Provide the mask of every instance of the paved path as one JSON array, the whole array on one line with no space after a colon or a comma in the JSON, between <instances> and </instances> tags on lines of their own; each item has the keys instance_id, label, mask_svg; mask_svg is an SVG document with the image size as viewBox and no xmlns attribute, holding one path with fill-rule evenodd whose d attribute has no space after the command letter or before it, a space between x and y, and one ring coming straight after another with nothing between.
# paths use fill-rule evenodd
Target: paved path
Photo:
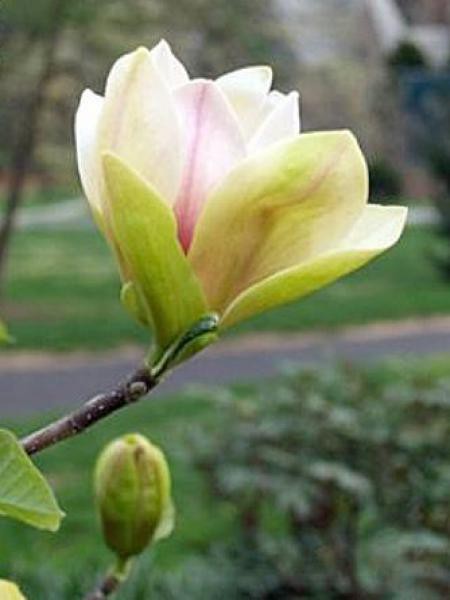
<instances>
[{"instance_id":1,"label":"paved path","mask_svg":"<svg viewBox=\"0 0 450 600\"><path fill-rule=\"evenodd\" d=\"M382 359L392 356L406 357L411 355L422 356L435 353L450 352L450 318L445 318L399 324L388 324L350 329L336 334L320 334L285 337L269 335L248 336L244 338L225 340L176 370L160 387L157 393L171 392L187 384L218 384L266 378L275 374L283 364L290 363L296 365L338 358L342 360L367 361ZM135 367L143 353L136 349L100 357L96 355L31 357L3 355L0 360L0 417L77 406L83 400L103 390L108 389Z\"/></svg>"},{"instance_id":2,"label":"paved path","mask_svg":"<svg viewBox=\"0 0 450 600\"><path fill-rule=\"evenodd\" d=\"M18 222L19 229L45 229L66 228L70 229L74 228L93 228L93 223L88 210L86 201L83 198L79 197L64 200L48 205L33 207L24 207L19 211ZM439 222L439 216L433 206L416 206L410 208L408 214L408 223L411 225L434 225Z\"/></svg>"}]
</instances>

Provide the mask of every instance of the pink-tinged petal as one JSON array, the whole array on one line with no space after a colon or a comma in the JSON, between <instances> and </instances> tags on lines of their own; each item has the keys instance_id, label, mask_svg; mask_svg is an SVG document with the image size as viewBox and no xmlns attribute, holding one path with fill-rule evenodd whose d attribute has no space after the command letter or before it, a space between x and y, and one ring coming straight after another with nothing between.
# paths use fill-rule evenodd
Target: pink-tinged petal
<instances>
[{"instance_id":1,"label":"pink-tinged petal","mask_svg":"<svg viewBox=\"0 0 450 600\"><path fill-rule=\"evenodd\" d=\"M248 147L249 154L256 152L272 144L287 138L299 135L300 129L299 96L296 91L276 99L275 105L260 125L253 136L250 140ZM268 99L268 103L274 104L273 99Z\"/></svg>"},{"instance_id":2,"label":"pink-tinged petal","mask_svg":"<svg viewBox=\"0 0 450 600\"><path fill-rule=\"evenodd\" d=\"M173 203L179 187L182 168L182 134L177 112L171 92L152 60L150 52L143 47L135 51L122 57L114 64L107 81L104 105L99 125L98 150L100 154L105 151L112 151L128 165L135 169L143 179L150 183L167 202Z\"/></svg>"},{"instance_id":3,"label":"pink-tinged petal","mask_svg":"<svg viewBox=\"0 0 450 600\"><path fill-rule=\"evenodd\" d=\"M217 83L224 93L234 110L236 114L242 130L246 139L249 139L254 132L257 125L272 83L272 70L266 66L255 66L240 69L226 74L217 79Z\"/></svg>"},{"instance_id":4,"label":"pink-tinged petal","mask_svg":"<svg viewBox=\"0 0 450 600\"><path fill-rule=\"evenodd\" d=\"M185 161L181 183L175 207L178 221L180 241L185 251L189 248L197 220L211 189L226 176L229 172L245 156L245 144L238 123L220 89L212 81L198 80L189 83L176 91L175 97L184 132Z\"/></svg>"},{"instance_id":5,"label":"pink-tinged petal","mask_svg":"<svg viewBox=\"0 0 450 600\"><path fill-rule=\"evenodd\" d=\"M150 52L153 61L160 74L164 79L167 85L172 89L185 84L189 81L189 76L183 64L176 57L173 53L169 44L165 40L161 40Z\"/></svg>"},{"instance_id":6,"label":"pink-tinged petal","mask_svg":"<svg viewBox=\"0 0 450 600\"><path fill-rule=\"evenodd\" d=\"M78 168L81 181L83 188L96 220L101 219L102 208L101 205L101 190L100 181L101 177L99 156L96 152L96 138L98 129L98 125L103 105L103 98L87 88L82 94L75 118L75 129L76 149Z\"/></svg>"}]
</instances>

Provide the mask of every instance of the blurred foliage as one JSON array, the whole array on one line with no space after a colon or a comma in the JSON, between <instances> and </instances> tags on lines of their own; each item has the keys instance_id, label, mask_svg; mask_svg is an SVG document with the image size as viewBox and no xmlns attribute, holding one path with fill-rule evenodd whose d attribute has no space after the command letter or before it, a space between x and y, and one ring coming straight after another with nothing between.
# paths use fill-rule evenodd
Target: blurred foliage
<instances>
[{"instance_id":1,"label":"blurred foliage","mask_svg":"<svg viewBox=\"0 0 450 600\"><path fill-rule=\"evenodd\" d=\"M259 392L251 390L237 394L219 392L210 399L218 404L220 429L211 431L198 430L194 437L195 463L205 475L212 497L234 504L242 536L229 545L221 545L221 559L213 553L204 568L205 573L233 570L233 590L226 597L263 599L312 598L352 598L439 599L448 598L450 591L450 533L449 510L450 468L450 381L432 383L422 376L402 381L394 373L363 372L344 367L333 369L316 369L290 375L276 386L270 386Z\"/></svg>"},{"instance_id":2,"label":"blurred foliage","mask_svg":"<svg viewBox=\"0 0 450 600\"><path fill-rule=\"evenodd\" d=\"M402 182L401 175L393 165L385 159L380 158L369 161L369 174L371 199L375 202L380 203L389 203L395 197L402 193Z\"/></svg>"},{"instance_id":3,"label":"blurred foliage","mask_svg":"<svg viewBox=\"0 0 450 600\"><path fill-rule=\"evenodd\" d=\"M402 69L421 68L425 68L428 66L426 58L420 48L412 41L404 40L398 44L398 45L390 54L387 59L388 64L393 70Z\"/></svg>"},{"instance_id":4,"label":"blurred foliage","mask_svg":"<svg viewBox=\"0 0 450 600\"><path fill-rule=\"evenodd\" d=\"M424 128L421 134L421 143L423 156L430 172L434 177L438 185L433 201L439 217L438 233L440 234L441 241L434 249L432 256L433 261L445 280L450 281L450 139L449 135L450 129L450 86L434 95L433 100L428 106L428 112L431 128Z\"/></svg>"}]
</instances>

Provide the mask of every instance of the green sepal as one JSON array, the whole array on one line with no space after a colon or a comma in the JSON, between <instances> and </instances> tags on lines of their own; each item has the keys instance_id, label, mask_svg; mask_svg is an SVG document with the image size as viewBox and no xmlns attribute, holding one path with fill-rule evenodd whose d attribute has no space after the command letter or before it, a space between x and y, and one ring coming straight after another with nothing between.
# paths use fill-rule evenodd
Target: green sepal
<instances>
[{"instance_id":1,"label":"green sepal","mask_svg":"<svg viewBox=\"0 0 450 600\"><path fill-rule=\"evenodd\" d=\"M160 357L156 356L149 360L151 371L154 377L158 378L168 370L178 364L186 360L202 350L218 339L219 316L215 313L211 313L205 315L196 322L172 343Z\"/></svg>"},{"instance_id":2,"label":"green sepal","mask_svg":"<svg viewBox=\"0 0 450 600\"><path fill-rule=\"evenodd\" d=\"M52 490L44 477L30 459L13 433L0 428L0 515L22 521L34 527L51 531L57 531L64 516L58 505Z\"/></svg>"},{"instance_id":3,"label":"green sepal","mask_svg":"<svg viewBox=\"0 0 450 600\"><path fill-rule=\"evenodd\" d=\"M103 164L109 199L108 210L110 214L114 239L130 270L130 278L139 297L139 305L130 295L129 288L125 289L124 298L127 308L142 321L153 324L157 351L160 355L185 331L207 311L206 303L201 286L193 270L178 241L176 220L172 210L151 186L117 156L111 153L103 153Z\"/></svg>"}]
</instances>

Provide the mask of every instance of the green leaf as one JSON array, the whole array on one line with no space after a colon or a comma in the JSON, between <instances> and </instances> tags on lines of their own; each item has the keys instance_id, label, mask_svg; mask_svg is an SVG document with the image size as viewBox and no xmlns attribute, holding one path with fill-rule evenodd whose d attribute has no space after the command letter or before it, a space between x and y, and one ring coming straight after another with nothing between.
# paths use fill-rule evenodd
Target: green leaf
<instances>
[{"instance_id":1,"label":"green leaf","mask_svg":"<svg viewBox=\"0 0 450 600\"><path fill-rule=\"evenodd\" d=\"M25 598L20 591L16 584L6 580L0 579L0 596L1 600L25 600Z\"/></svg>"},{"instance_id":2,"label":"green leaf","mask_svg":"<svg viewBox=\"0 0 450 600\"><path fill-rule=\"evenodd\" d=\"M118 157L110 153L104 153L103 158L105 176L110 199L109 208L115 240L130 269L134 288L126 287L123 296L124 303L135 314L138 310L140 321L144 320L141 307L145 305L148 315L147 322L153 323L158 348L160 352L166 350L174 340L187 330L208 311L201 287L178 241L176 221L173 212L159 196L156 191Z\"/></svg>"},{"instance_id":3,"label":"green leaf","mask_svg":"<svg viewBox=\"0 0 450 600\"><path fill-rule=\"evenodd\" d=\"M0 344L2 344L7 343L12 341L12 339L8 332L6 325L0 320Z\"/></svg>"},{"instance_id":4,"label":"green leaf","mask_svg":"<svg viewBox=\"0 0 450 600\"><path fill-rule=\"evenodd\" d=\"M0 429L0 515L5 516L19 520L37 528L53 531L58 530L62 518L64 514L59 508L51 488L41 473L32 462L14 435L9 431Z\"/></svg>"}]
</instances>

